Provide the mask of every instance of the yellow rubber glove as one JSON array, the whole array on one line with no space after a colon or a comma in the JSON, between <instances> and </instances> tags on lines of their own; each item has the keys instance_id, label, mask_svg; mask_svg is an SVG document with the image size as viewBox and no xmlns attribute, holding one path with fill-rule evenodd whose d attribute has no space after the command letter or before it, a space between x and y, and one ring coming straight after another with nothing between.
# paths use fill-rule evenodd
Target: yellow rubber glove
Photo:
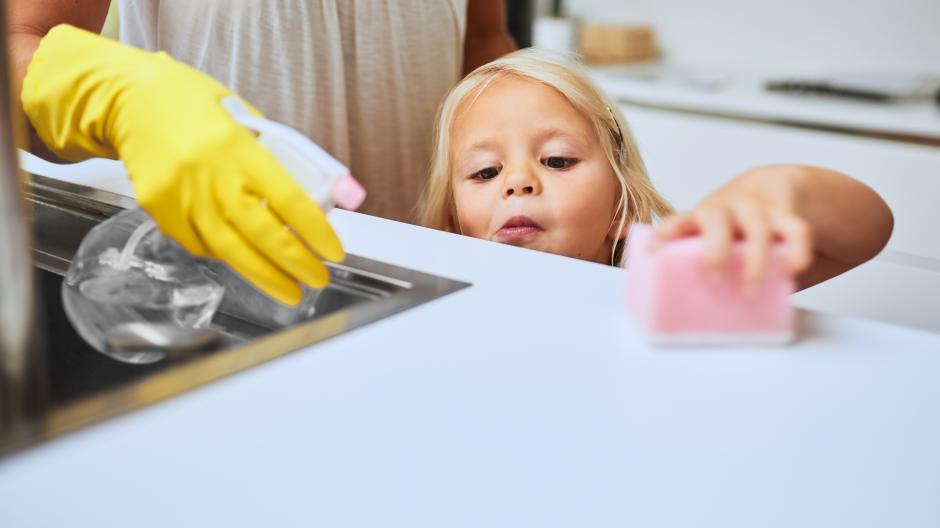
<instances>
[{"instance_id":1,"label":"yellow rubber glove","mask_svg":"<svg viewBox=\"0 0 940 528\"><path fill-rule=\"evenodd\" d=\"M306 195L302 188L254 138L252 134L233 120L219 103L233 93L212 78L161 53L146 52L67 25L54 27L42 40L30 64L23 86L22 100L26 114L44 142L61 157L73 160L94 156L120 158L127 167L140 206L154 218L162 231L197 256L220 258L269 295L288 304L296 304L302 298L298 281L322 288L330 278L320 259L337 262L344 258L343 248L320 207Z\"/></svg>"}]
</instances>

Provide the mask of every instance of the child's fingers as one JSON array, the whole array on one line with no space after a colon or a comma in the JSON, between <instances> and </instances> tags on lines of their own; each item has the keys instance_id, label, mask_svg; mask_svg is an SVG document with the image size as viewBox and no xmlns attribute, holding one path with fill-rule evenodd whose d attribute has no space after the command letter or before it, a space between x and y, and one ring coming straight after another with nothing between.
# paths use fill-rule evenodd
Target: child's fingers
<instances>
[{"instance_id":1,"label":"child's fingers","mask_svg":"<svg viewBox=\"0 0 940 528\"><path fill-rule=\"evenodd\" d=\"M788 248L788 258L790 265L790 271L795 274L802 272L809 268L815 257L812 229L806 221L798 217L781 213L773 213L771 219L774 229L784 240Z\"/></svg>"},{"instance_id":2,"label":"child's fingers","mask_svg":"<svg viewBox=\"0 0 940 528\"><path fill-rule=\"evenodd\" d=\"M773 234L765 212L757 206L745 205L734 208L735 223L745 237L745 248L743 280L746 285L752 285L759 282L765 274L769 260L769 256Z\"/></svg>"},{"instance_id":3,"label":"child's fingers","mask_svg":"<svg viewBox=\"0 0 940 528\"><path fill-rule=\"evenodd\" d=\"M698 233L699 227L694 217L691 213L678 213L664 220L656 230L654 243L659 244L675 239L688 234Z\"/></svg>"},{"instance_id":4,"label":"child's fingers","mask_svg":"<svg viewBox=\"0 0 940 528\"><path fill-rule=\"evenodd\" d=\"M704 257L705 265L716 271L723 271L727 264L734 233L733 227L728 212L722 208L708 208L689 213L682 213L672 216L661 224L657 230L655 243L660 244L685 235L701 233L705 244Z\"/></svg>"},{"instance_id":5,"label":"child's fingers","mask_svg":"<svg viewBox=\"0 0 940 528\"><path fill-rule=\"evenodd\" d=\"M695 218L702 234L704 245L704 259L705 265L715 271L724 271L729 257L734 233L732 224L728 212L722 208L702 209L695 213Z\"/></svg>"}]
</instances>

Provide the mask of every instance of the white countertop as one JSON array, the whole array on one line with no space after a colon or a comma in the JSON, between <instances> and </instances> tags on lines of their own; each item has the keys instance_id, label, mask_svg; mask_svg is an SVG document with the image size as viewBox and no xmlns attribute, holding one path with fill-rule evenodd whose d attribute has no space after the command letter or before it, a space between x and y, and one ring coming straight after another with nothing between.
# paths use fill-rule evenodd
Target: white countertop
<instances>
[{"instance_id":1,"label":"white countertop","mask_svg":"<svg viewBox=\"0 0 940 528\"><path fill-rule=\"evenodd\" d=\"M474 283L470 288L153 406L98 425L0 461L0 527L96 526L515 526L763 526L939 526L940 519L940 335L876 323L819 315L807 316L807 335L792 348L652 349L630 330L622 310L622 270L426 230L337 210L331 216L349 252Z\"/></svg>"},{"instance_id":2,"label":"white countertop","mask_svg":"<svg viewBox=\"0 0 940 528\"><path fill-rule=\"evenodd\" d=\"M812 95L801 96L764 90L764 80L782 77L766 73L755 73L704 71L661 64L646 65L593 67L591 71L600 86L618 102L639 104L679 110L775 122L782 122L834 128L867 133L912 136L940 143L940 107L931 100L915 99L890 102L873 102L843 97Z\"/></svg>"}]
</instances>

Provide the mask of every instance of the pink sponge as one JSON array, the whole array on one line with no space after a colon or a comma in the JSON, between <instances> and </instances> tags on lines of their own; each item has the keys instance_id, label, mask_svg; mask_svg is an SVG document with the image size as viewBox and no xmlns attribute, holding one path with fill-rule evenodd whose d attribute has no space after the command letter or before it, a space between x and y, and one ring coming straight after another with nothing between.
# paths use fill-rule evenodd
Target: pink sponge
<instances>
[{"instance_id":1,"label":"pink sponge","mask_svg":"<svg viewBox=\"0 0 940 528\"><path fill-rule=\"evenodd\" d=\"M787 269L782 244L774 246L768 273L764 282L745 294L740 287L744 261L742 242L735 243L726 273L713 277L705 267L703 260L703 242L701 237L689 237L666 243L655 249L651 247L653 227L637 224L631 227L627 251L627 304L640 325L655 343L681 344L785 343L793 339L794 332L794 314L789 299L794 290L794 279Z\"/></svg>"}]
</instances>

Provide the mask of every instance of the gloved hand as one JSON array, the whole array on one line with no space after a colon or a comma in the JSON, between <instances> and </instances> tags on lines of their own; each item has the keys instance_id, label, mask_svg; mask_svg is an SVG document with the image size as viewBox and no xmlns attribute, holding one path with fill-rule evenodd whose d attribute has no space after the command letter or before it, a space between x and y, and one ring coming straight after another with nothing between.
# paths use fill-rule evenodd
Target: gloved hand
<instances>
[{"instance_id":1,"label":"gloved hand","mask_svg":"<svg viewBox=\"0 0 940 528\"><path fill-rule=\"evenodd\" d=\"M93 156L122 158L127 168L140 206L154 218L162 232L175 240L196 256L220 258L269 295L287 304L296 304L302 298L298 280L313 287L323 287L330 278L320 259L337 262L344 258L343 248L320 207L306 195L303 189L255 139L250 132L234 121L219 103L232 92L211 78L161 53L145 52L67 25L53 28L42 40L30 64L23 86L22 101L27 115L45 144L65 159L76 160Z\"/></svg>"}]
</instances>

